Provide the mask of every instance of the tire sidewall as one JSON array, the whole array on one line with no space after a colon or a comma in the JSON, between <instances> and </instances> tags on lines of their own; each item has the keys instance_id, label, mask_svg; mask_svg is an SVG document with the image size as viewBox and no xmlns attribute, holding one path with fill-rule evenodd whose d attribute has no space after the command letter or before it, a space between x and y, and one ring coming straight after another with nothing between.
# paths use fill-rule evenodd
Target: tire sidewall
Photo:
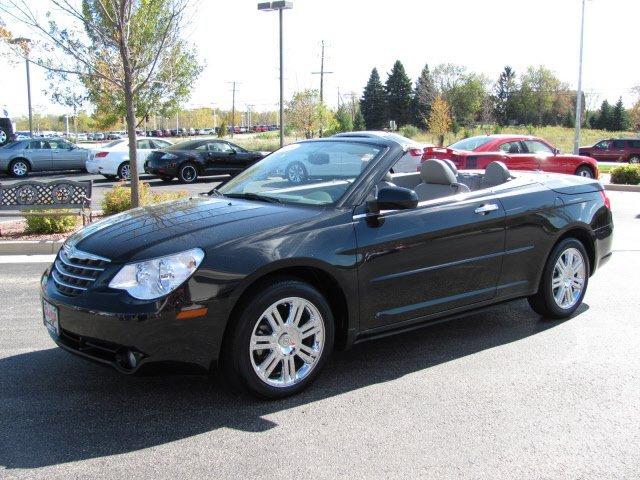
<instances>
[{"instance_id":1,"label":"tire sidewall","mask_svg":"<svg viewBox=\"0 0 640 480\"><path fill-rule=\"evenodd\" d=\"M571 316L581 305L588 287L589 278L591 271L589 257L583 244L579 241L573 238L568 238L563 240L555 246L550 255L544 270L541 285L542 294L549 310L553 318L565 318ZM564 251L570 248L575 248L581 253L585 267L585 282L579 299L570 309L564 309L558 306L553 295L552 284L553 270L558 259Z\"/></svg>"},{"instance_id":2,"label":"tire sidewall","mask_svg":"<svg viewBox=\"0 0 640 480\"><path fill-rule=\"evenodd\" d=\"M312 383L320 372L333 349L335 331L333 315L325 298L312 286L303 282L295 280L284 280L262 290L252 299L247 302L232 327L232 332L226 343L224 361L228 375L233 375L230 381L237 386L241 387L262 398L269 399L281 398L298 393ZM297 384L289 387L273 387L262 382L253 369L249 353L249 345L254 326L260 315L271 305L277 301L292 296L302 297L314 304L320 313L324 324L324 334L325 342L321 355L314 368L307 377Z\"/></svg>"},{"instance_id":3,"label":"tire sidewall","mask_svg":"<svg viewBox=\"0 0 640 480\"><path fill-rule=\"evenodd\" d=\"M590 167L583 165L576 170L575 174L582 177L587 178L592 178L592 180L595 176L593 171ZM589 176L587 177L581 174L582 171L587 171L589 172Z\"/></svg>"},{"instance_id":4,"label":"tire sidewall","mask_svg":"<svg viewBox=\"0 0 640 480\"><path fill-rule=\"evenodd\" d=\"M629 159L629 164L639 164L640 162L640 157L636 155L632 155Z\"/></svg>"},{"instance_id":5,"label":"tire sidewall","mask_svg":"<svg viewBox=\"0 0 640 480\"><path fill-rule=\"evenodd\" d=\"M130 167L130 163L128 162L123 162L118 168L117 174L118 178L119 178L123 180L130 180L130 175L129 176L129 178L128 178L122 174L123 167L128 166ZM129 169L129 173L130 173L130 171Z\"/></svg>"}]
</instances>

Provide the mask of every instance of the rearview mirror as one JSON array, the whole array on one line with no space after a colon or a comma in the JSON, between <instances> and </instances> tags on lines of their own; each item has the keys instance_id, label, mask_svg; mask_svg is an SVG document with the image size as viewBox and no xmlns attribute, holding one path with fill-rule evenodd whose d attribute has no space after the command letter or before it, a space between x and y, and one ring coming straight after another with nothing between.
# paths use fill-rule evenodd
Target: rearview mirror
<instances>
[{"instance_id":1,"label":"rearview mirror","mask_svg":"<svg viewBox=\"0 0 640 480\"><path fill-rule=\"evenodd\" d=\"M406 188L395 186L397 187L385 187L380 189L376 199L370 201L368 204L369 211L376 214L382 210L403 210L416 208L418 204L418 197L414 191Z\"/></svg>"}]
</instances>

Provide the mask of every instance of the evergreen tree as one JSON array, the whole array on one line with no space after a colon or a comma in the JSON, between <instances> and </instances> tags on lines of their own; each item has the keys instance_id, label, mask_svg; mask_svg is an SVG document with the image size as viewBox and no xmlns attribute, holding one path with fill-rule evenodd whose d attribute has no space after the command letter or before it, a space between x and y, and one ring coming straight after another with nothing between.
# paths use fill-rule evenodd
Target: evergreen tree
<instances>
[{"instance_id":1,"label":"evergreen tree","mask_svg":"<svg viewBox=\"0 0 640 480\"><path fill-rule=\"evenodd\" d=\"M498 79L494 87L495 109L495 115L497 120L500 125L507 125L510 120L514 119L514 110L513 106L514 98L514 94L517 90L516 77L515 71L509 66L505 66Z\"/></svg>"},{"instance_id":2,"label":"evergreen tree","mask_svg":"<svg viewBox=\"0 0 640 480\"><path fill-rule=\"evenodd\" d=\"M355 115L353 123L353 130L356 131L361 131L365 130L366 126L364 118L362 112L360 108L358 108Z\"/></svg>"},{"instance_id":3,"label":"evergreen tree","mask_svg":"<svg viewBox=\"0 0 640 480\"><path fill-rule=\"evenodd\" d=\"M618 101L612 110L611 124L610 126L612 131L624 131L629 129L629 117L627 112L624 106L621 97Z\"/></svg>"},{"instance_id":4,"label":"evergreen tree","mask_svg":"<svg viewBox=\"0 0 640 480\"><path fill-rule=\"evenodd\" d=\"M409 124L411 120L412 89L411 82L405 71L404 67L398 59L394 65L385 85L385 89L387 100L387 116L389 120L395 120L397 127Z\"/></svg>"},{"instance_id":5,"label":"evergreen tree","mask_svg":"<svg viewBox=\"0 0 640 480\"><path fill-rule=\"evenodd\" d=\"M341 104L338 108L335 114L335 118L337 122L337 127L335 133L342 132L348 132L353 130L353 122L351 114L348 107L344 104Z\"/></svg>"},{"instance_id":6,"label":"evergreen tree","mask_svg":"<svg viewBox=\"0 0 640 480\"><path fill-rule=\"evenodd\" d=\"M360 108L363 119L367 129L374 130L378 130L384 128L386 121L386 98L384 86L382 84L377 69L374 68L366 85L360 103Z\"/></svg>"},{"instance_id":7,"label":"evergreen tree","mask_svg":"<svg viewBox=\"0 0 640 480\"><path fill-rule=\"evenodd\" d=\"M601 105L597 118L596 123L596 128L604 130L610 130L612 117L612 110L610 105L607 100L604 100Z\"/></svg>"},{"instance_id":8,"label":"evergreen tree","mask_svg":"<svg viewBox=\"0 0 640 480\"><path fill-rule=\"evenodd\" d=\"M437 92L434 81L427 64L423 68L420 76L416 82L412 104L412 110L413 124L419 128L428 129L428 120L430 113L432 104L437 94Z\"/></svg>"}]
</instances>

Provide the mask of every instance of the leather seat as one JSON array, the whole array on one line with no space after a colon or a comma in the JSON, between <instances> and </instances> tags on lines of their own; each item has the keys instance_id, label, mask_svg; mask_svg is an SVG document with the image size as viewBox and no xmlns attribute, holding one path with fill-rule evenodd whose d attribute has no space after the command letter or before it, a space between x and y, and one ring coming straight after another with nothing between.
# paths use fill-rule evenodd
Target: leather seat
<instances>
[{"instance_id":1,"label":"leather seat","mask_svg":"<svg viewBox=\"0 0 640 480\"><path fill-rule=\"evenodd\" d=\"M512 178L508 169L504 163L499 161L493 161L487 165L481 183L481 188L487 188L499 185L507 182Z\"/></svg>"},{"instance_id":2,"label":"leather seat","mask_svg":"<svg viewBox=\"0 0 640 480\"><path fill-rule=\"evenodd\" d=\"M423 182L416 186L415 191L420 201L430 200L470 191L466 185L458 183L455 175L450 167L443 160L428 160L421 164L420 174Z\"/></svg>"}]
</instances>

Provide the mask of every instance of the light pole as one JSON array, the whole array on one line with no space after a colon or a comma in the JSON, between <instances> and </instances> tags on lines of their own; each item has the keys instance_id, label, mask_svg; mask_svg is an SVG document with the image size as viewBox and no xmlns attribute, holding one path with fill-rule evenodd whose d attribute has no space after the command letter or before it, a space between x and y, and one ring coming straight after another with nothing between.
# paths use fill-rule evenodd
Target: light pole
<instances>
[{"instance_id":1,"label":"light pole","mask_svg":"<svg viewBox=\"0 0 640 480\"><path fill-rule=\"evenodd\" d=\"M279 53L280 75L279 79L280 83L279 88L280 92L279 93L280 98L279 107L279 120L280 142L280 147L284 146L284 97L283 68L283 10L293 8L293 3L290 1L275 1L271 2L258 3L258 10L265 11L272 11L277 10L279 14Z\"/></svg>"},{"instance_id":2,"label":"light pole","mask_svg":"<svg viewBox=\"0 0 640 480\"><path fill-rule=\"evenodd\" d=\"M582 92L582 77L583 55L584 26L585 8L586 0L582 0L581 17L580 43L579 52L579 67L577 91L575 124L574 145L574 154L578 155L581 141L581 128Z\"/></svg>"},{"instance_id":3,"label":"light pole","mask_svg":"<svg viewBox=\"0 0 640 480\"><path fill-rule=\"evenodd\" d=\"M25 54L27 86L28 104L29 126L30 136L33 137L33 119L32 114L31 95L30 80L29 49L30 39L22 37L18 37L9 41L10 44L19 45L23 50Z\"/></svg>"}]
</instances>

